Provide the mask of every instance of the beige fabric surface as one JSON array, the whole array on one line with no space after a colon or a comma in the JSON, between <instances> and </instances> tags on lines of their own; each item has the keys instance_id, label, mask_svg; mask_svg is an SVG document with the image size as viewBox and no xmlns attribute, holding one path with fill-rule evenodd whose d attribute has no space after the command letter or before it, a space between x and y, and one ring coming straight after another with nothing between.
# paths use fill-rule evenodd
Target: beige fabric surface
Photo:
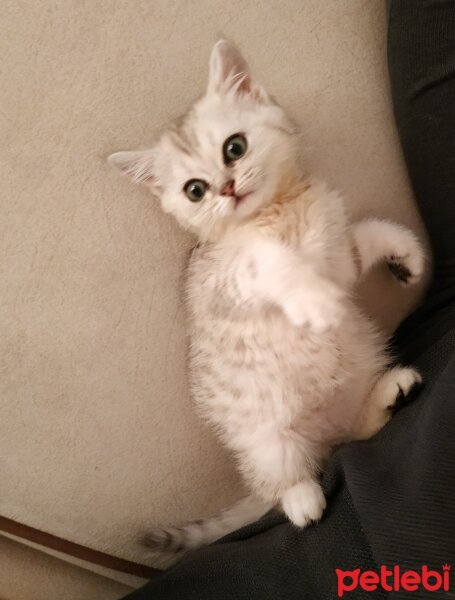
<instances>
[{"instance_id":1,"label":"beige fabric surface","mask_svg":"<svg viewBox=\"0 0 455 600\"><path fill-rule=\"evenodd\" d=\"M132 588L75 566L0 536L0 600L115 600L130 592Z\"/></svg>"},{"instance_id":2,"label":"beige fabric surface","mask_svg":"<svg viewBox=\"0 0 455 600\"><path fill-rule=\"evenodd\" d=\"M237 42L270 92L285 106L302 129L302 167L343 191L354 216L385 215L420 230L396 137L389 99L385 55L385 10L383 0L198 0L36 0L29 2L2 0L0 30L2 84L0 88L1 175L0 232L0 403L0 451L0 514L85 545L132 560L145 560L134 536L149 525L199 516L228 504L242 493L228 456L192 413L186 387L184 323L180 299L181 272L192 241L163 213L143 189L135 188L108 168L104 158L112 151L148 145L171 118L176 117L204 90L211 46L221 34ZM418 293L402 290L384 274L378 273L370 287L368 306L391 327L401 319Z\"/></svg>"},{"instance_id":3,"label":"beige fabric surface","mask_svg":"<svg viewBox=\"0 0 455 600\"><path fill-rule=\"evenodd\" d=\"M103 565L93 561L89 555L84 558L80 558L66 550L58 550L45 544L45 540L40 544L24 537L6 532L0 529L0 539L4 538L17 543L24 547L24 557L31 556L34 554L26 553L27 548L38 551L35 556L43 555L58 559L52 563L55 567L55 572L58 573L58 567L69 563L78 568L75 572L79 572L83 570L102 576L99 582L114 581L131 589L136 589L143 586L152 576L156 576L160 571L156 569L150 568L151 573L148 577L146 574L134 575L127 571L118 569L119 565L111 565L116 558L110 555L106 555L112 568ZM127 563L126 568L131 567L131 565L142 566L135 563ZM39 565L44 566L46 562L40 561ZM87 552L86 546L81 548Z\"/></svg>"}]
</instances>

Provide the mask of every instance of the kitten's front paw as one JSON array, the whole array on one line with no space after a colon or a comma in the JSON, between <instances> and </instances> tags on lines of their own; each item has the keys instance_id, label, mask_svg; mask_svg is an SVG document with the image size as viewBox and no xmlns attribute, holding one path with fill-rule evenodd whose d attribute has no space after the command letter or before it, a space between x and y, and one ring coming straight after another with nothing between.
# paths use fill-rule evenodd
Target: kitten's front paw
<instances>
[{"instance_id":1,"label":"kitten's front paw","mask_svg":"<svg viewBox=\"0 0 455 600\"><path fill-rule=\"evenodd\" d=\"M281 499L282 508L292 523L300 527L304 527L314 521L318 521L321 517L326 506L326 501L320 485L314 481L302 481L284 492Z\"/></svg>"},{"instance_id":2,"label":"kitten's front paw","mask_svg":"<svg viewBox=\"0 0 455 600\"><path fill-rule=\"evenodd\" d=\"M387 265L390 271L401 284L405 286L416 284L421 278L424 271L425 259L424 253L420 244L411 231L407 232L400 244L397 244L396 253L387 258Z\"/></svg>"},{"instance_id":3,"label":"kitten's front paw","mask_svg":"<svg viewBox=\"0 0 455 600\"><path fill-rule=\"evenodd\" d=\"M319 282L316 289L303 289L298 293L287 299L284 305L284 310L289 320L296 326L307 326L316 333L322 333L329 329L338 327L341 321L345 311L345 307L342 301L344 296L343 291L335 285L327 281Z\"/></svg>"}]
</instances>

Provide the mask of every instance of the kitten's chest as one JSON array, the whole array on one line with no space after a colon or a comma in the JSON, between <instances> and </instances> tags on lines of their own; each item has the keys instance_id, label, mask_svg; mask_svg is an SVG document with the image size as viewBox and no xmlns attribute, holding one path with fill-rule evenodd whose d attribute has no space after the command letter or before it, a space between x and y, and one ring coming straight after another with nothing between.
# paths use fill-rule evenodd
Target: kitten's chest
<instances>
[{"instance_id":1,"label":"kitten's chest","mask_svg":"<svg viewBox=\"0 0 455 600\"><path fill-rule=\"evenodd\" d=\"M337 226L320 206L315 206L313 201L299 198L291 202L288 202L278 208L276 218L265 224L263 232L289 247L298 254L310 259L321 260L325 254L329 253L336 237Z\"/></svg>"}]
</instances>

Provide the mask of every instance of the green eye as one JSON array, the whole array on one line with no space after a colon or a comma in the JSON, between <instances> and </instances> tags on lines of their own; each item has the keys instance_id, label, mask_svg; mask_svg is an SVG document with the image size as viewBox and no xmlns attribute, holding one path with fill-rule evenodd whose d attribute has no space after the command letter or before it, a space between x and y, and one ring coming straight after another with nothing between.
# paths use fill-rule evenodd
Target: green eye
<instances>
[{"instance_id":1,"label":"green eye","mask_svg":"<svg viewBox=\"0 0 455 600\"><path fill-rule=\"evenodd\" d=\"M208 184L202 180L192 179L187 182L184 186L183 190L190 201L195 202L200 202L203 198L208 188Z\"/></svg>"},{"instance_id":2,"label":"green eye","mask_svg":"<svg viewBox=\"0 0 455 600\"><path fill-rule=\"evenodd\" d=\"M226 164L233 162L239 159L245 155L248 146L247 141L244 135L238 133L231 136L224 142L223 147L223 159Z\"/></svg>"}]
</instances>

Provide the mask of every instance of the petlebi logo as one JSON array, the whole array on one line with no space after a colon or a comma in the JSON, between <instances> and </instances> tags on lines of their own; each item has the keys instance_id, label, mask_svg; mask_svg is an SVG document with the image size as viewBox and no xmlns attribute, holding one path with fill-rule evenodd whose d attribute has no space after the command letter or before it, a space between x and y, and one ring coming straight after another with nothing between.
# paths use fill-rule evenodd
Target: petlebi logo
<instances>
[{"instance_id":1,"label":"petlebi logo","mask_svg":"<svg viewBox=\"0 0 455 600\"><path fill-rule=\"evenodd\" d=\"M336 568L337 584L337 593L340 598L346 595L349 599L349 593L359 588L367 592L373 592L379 589L389 592L402 590L410 592L421 590L425 590L429 592L434 592L442 590L446 592L450 591L450 575L451 565L443 564L440 571L430 569L425 565L419 570L402 570L400 566L396 565L389 568L383 564L378 571L369 570L364 572L359 568L349 571Z\"/></svg>"}]
</instances>

